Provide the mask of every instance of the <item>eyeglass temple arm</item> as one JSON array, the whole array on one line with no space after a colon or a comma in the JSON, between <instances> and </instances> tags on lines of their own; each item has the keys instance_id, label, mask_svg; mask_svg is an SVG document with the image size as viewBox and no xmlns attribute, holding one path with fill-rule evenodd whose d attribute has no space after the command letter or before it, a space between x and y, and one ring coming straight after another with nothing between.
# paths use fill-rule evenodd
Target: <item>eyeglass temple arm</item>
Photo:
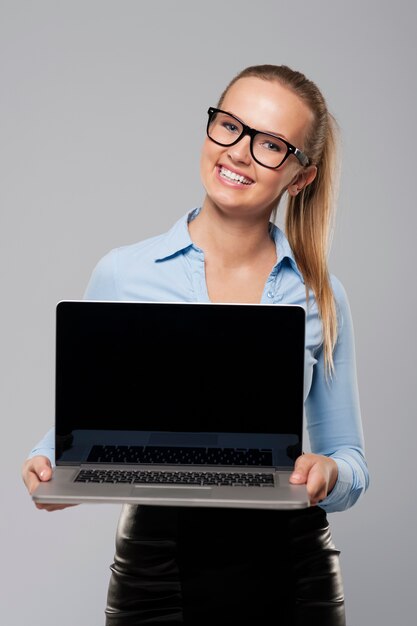
<instances>
[{"instance_id":1,"label":"eyeglass temple arm","mask_svg":"<svg viewBox=\"0 0 417 626\"><path fill-rule=\"evenodd\" d=\"M294 149L294 154L303 166L307 166L309 164L309 160L308 158L302 151L297 148Z\"/></svg>"}]
</instances>

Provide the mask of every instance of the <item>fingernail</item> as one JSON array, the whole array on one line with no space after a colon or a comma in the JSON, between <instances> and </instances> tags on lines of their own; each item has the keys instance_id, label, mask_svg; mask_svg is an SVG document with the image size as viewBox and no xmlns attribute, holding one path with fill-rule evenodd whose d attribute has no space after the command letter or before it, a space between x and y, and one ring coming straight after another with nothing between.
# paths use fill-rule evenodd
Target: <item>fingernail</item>
<instances>
[{"instance_id":1,"label":"fingernail","mask_svg":"<svg viewBox=\"0 0 417 626\"><path fill-rule=\"evenodd\" d=\"M39 473L41 479L42 479L46 476L47 470L45 469L41 471L40 474Z\"/></svg>"},{"instance_id":2,"label":"fingernail","mask_svg":"<svg viewBox=\"0 0 417 626\"><path fill-rule=\"evenodd\" d=\"M292 479L295 480L301 480L302 478L301 474L297 473L293 473L295 474L292 474Z\"/></svg>"}]
</instances>

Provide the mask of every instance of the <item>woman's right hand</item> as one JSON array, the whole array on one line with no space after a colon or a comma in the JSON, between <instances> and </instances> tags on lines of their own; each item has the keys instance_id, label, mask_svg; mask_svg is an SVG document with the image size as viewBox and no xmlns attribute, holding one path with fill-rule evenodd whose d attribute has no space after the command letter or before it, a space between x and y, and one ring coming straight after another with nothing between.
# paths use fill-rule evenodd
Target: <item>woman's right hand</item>
<instances>
[{"instance_id":1,"label":"woman's right hand","mask_svg":"<svg viewBox=\"0 0 417 626\"><path fill-rule=\"evenodd\" d=\"M46 456L38 455L26 460L22 469L22 477L30 495L40 483L48 481L52 478L52 467L50 461ZM35 503L36 508L52 512L51 511L61 510L76 505L72 504L51 504Z\"/></svg>"}]
</instances>

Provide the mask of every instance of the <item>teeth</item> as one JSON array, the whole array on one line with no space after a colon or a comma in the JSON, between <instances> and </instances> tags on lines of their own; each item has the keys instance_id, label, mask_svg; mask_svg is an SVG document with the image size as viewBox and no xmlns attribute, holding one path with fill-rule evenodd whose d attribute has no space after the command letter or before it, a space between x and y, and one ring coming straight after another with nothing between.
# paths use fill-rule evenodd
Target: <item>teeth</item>
<instances>
[{"instance_id":1,"label":"teeth","mask_svg":"<svg viewBox=\"0 0 417 626\"><path fill-rule=\"evenodd\" d=\"M225 178L233 181L242 183L243 184L251 184L252 182L251 180L241 175L239 175L231 171L224 167L220 167L220 175Z\"/></svg>"}]
</instances>

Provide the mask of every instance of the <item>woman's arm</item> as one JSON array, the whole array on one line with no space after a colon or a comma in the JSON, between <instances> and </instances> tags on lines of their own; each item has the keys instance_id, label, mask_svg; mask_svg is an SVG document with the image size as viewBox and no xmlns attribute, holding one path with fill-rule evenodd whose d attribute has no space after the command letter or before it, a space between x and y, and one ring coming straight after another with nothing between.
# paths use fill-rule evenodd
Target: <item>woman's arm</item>
<instances>
[{"instance_id":1,"label":"woman's arm","mask_svg":"<svg viewBox=\"0 0 417 626\"><path fill-rule=\"evenodd\" d=\"M330 479L328 494L320 504L327 512L346 510L354 504L369 485L369 476L365 455L364 442L357 379L354 335L350 307L344 288L338 280L332 277L332 282L338 310L339 332L334 352L335 371L331 379L326 379L323 354L322 350L316 355L317 361L314 367L312 385L306 403L306 416L312 454L303 456L324 455L328 460L323 463L323 480ZM308 472L315 467L315 459L299 457L303 467L308 463ZM333 485L330 484L334 465L331 460L337 464L337 477ZM317 487L317 477L313 476L306 481L314 479L314 486Z\"/></svg>"}]
</instances>

